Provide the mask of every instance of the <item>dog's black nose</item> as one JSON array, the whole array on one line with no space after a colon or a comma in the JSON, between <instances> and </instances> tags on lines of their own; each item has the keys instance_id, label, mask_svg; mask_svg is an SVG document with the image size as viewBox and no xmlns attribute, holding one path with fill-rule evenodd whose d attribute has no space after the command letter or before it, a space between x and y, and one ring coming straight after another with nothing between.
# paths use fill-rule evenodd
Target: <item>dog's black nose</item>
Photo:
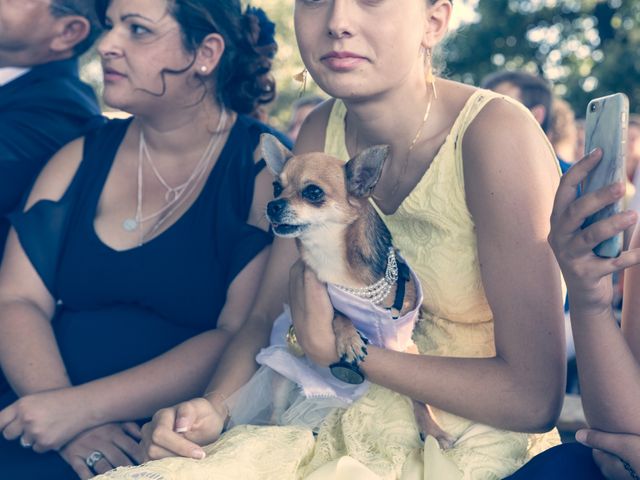
<instances>
[{"instance_id":1,"label":"dog's black nose","mask_svg":"<svg viewBox=\"0 0 640 480\"><path fill-rule=\"evenodd\" d=\"M270 218L275 219L278 215L282 213L286 205L286 199L278 199L269 202L267 206L267 213Z\"/></svg>"}]
</instances>

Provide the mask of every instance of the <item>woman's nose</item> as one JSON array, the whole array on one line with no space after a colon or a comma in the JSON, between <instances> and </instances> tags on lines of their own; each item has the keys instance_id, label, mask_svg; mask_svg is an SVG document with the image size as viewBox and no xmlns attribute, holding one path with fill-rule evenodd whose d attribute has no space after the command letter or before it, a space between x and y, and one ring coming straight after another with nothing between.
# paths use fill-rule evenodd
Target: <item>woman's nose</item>
<instances>
[{"instance_id":1,"label":"woman's nose","mask_svg":"<svg viewBox=\"0 0 640 480\"><path fill-rule=\"evenodd\" d=\"M117 35L115 34L114 29L109 29L104 32L102 36L98 41L97 50L100 56L103 58L113 57L121 55L121 49L118 45L117 39Z\"/></svg>"},{"instance_id":2,"label":"woman's nose","mask_svg":"<svg viewBox=\"0 0 640 480\"><path fill-rule=\"evenodd\" d=\"M348 4L352 0L335 0L331 8L328 24L328 35L333 38L341 38L352 35L351 18Z\"/></svg>"}]
</instances>

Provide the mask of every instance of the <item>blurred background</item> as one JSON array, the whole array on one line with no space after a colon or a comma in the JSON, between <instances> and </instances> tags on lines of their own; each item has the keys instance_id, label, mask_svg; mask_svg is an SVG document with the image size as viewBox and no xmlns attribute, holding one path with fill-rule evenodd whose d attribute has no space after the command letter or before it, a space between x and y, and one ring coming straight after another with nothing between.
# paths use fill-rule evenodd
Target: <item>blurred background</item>
<instances>
[{"instance_id":1,"label":"blurred background","mask_svg":"<svg viewBox=\"0 0 640 480\"><path fill-rule=\"evenodd\" d=\"M555 93L569 103L578 118L583 117L589 99L619 91L629 95L631 112L640 112L640 0L454 0L454 23L449 39L442 49L443 76L477 85L485 75L500 69L524 70L541 75L553 83ZM268 108L271 124L285 130L290 119L292 103L300 96L301 84L293 79L294 75L302 70L302 63L298 55L292 22L293 0L252 0L251 5L262 7L276 24L279 50L273 72L277 82L278 98ZM101 66L94 53L90 52L83 59L82 77L101 92ZM321 93L310 80L305 94Z\"/></svg>"}]
</instances>

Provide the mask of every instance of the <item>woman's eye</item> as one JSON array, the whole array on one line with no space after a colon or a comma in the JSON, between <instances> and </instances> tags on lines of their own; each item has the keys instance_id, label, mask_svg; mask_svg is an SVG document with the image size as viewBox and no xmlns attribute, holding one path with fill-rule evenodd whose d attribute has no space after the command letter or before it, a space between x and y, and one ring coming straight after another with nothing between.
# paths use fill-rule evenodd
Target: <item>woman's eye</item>
<instances>
[{"instance_id":1,"label":"woman's eye","mask_svg":"<svg viewBox=\"0 0 640 480\"><path fill-rule=\"evenodd\" d=\"M319 203L323 201L325 195L323 190L319 187L315 185L307 185L302 192L303 199L304 198L312 203Z\"/></svg>"},{"instance_id":2,"label":"woman's eye","mask_svg":"<svg viewBox=\"0 0 640 480\"><path fill-rule=\"evenodd\" d=\"M147 34L152 32L148 29L140 25L136 24L131 24L130 29L131 33L135 36L141 36Z\"/></svg>"},{"instance_id":3,"label":"woman's eye","mask_svg":"<svg viewBox=\"0 0 640 480\"><path fill-rule=\"evenodd\" d=\"M280 196L283 190L283 188L281 184L279 182L275 181L274 181L272 185L273 185L273 194L274 198L276 198Z\"/></svg>"}]
</instances>

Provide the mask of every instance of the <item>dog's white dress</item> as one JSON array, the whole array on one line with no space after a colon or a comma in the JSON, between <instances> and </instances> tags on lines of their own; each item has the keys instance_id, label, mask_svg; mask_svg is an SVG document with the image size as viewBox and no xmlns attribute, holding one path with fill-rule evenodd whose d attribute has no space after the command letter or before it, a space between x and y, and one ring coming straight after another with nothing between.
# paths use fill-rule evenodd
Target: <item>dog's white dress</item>
<instances>
[{"instance_id":1,"label":"dog's white dress","mask_svg":"<svg viewBox=\"0 0 640 480\"><path fill-rule=\"evenodd\" d=\"M292 354L286 342L286 335L291 323L290 309L286 306L283 314L275 321L270 340L270 346L261 350L255 359L262 366L249 382L235 393L228 401L231 416L230 425L256 424L301 425L316 430L333 408L346 407L366 393L369 387L368 381L358 385L349 384L335 378L327 367L318 366L306 357L299 357ZM372 345L404 352L413 343L411 337L422 303L422 288L414 271L409 272L416 289L416 298L413 307L403 315L397 318L392 315L391 310L346 292L333 285L328 284L328 294L334 308L352 321L357 330L366 337ZM285 402L286 409L274 416L272 411L274 396ZM288 386L279 380L279 375L295 384Z\"/></svg>"}]
</instances>

